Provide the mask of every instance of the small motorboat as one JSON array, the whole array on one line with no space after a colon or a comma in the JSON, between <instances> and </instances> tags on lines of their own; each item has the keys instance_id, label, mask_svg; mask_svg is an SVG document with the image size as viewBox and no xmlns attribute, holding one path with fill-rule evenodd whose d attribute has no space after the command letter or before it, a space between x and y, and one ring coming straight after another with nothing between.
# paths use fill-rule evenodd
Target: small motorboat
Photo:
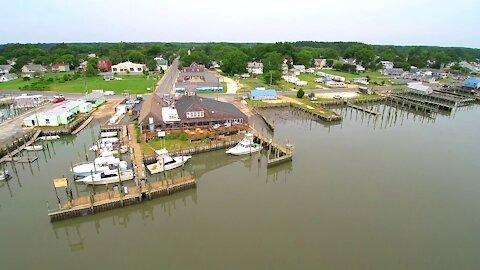
<instances>
[{"instance_id":1,"label":"small motorboat","mask_svg":"<svg viewBox=\"0 0 480 270\"><path fill-rule=\"evenodd\" d=\"M87 176L84 178L76 180L76 182L80 182L89 185L105 185L131 180L135 177L134 176L133 170L129 169L129 170L120 171L120 176L117 171L111 170L106 171Z\"/></svg>"},{"instance_id":2,"label":"small motorboat","mask_svg":"<svg viewBox=\"0 0 480 270\"><path fill-rule=\"evenodd\" d=\"M48 141L61 139L60 138L60 136L56 135L52 135L54 136L42 136L37 139Z\"/></svg>"},{"instance_id":3,"label":"small motorboat","mask_svg":"<svg viewBox=\"0 0 480 270\"><path fill-rule=\"evenodd\" d=\"M0 180L6 180L10 178L10 174L9 174L8 170L4 169L2 170L0 170Z\"/></svg>"},{"instance_id":4,"label":"small motorboat","mask_svg":"<svg viewBox=\"0 0 480 270\"><path fill-rule=\"evenodd\" d=\"M161 149L155 151L157 155L157 162L153 163L154 164L147 165L147 168L150 173L150 174L154 174L174 169L179 167L185 164L188 160L192 158L192 156L183 156L171 157L168 155L168 151L165 149Z\"/></svg>"},{"instance_id":5,"label":"small motorboat","mask_svg":"<svg viewBox=\"0 0 480 270\"><path fill-rule=\"evenodd\" d=\"M41 145L34 145L30 146L26 146L24 149L28 151L39 151L43 150L43 146Z\"/></svg>"},{"instance_id":6,"label":"small motorboat","mask_svg":"<svg viewBox=\"0 0 480 270\"><path fill-rule=\"evenodd\" d=\"M102 132L100 135L101 138L107 138L116 137L118 136L118 132L114 131L112 132Z\"/></svg>"},{"instance_id":7,"label":"small motorboat","mask_svg":"<svg viewBox=\"0 0 480 270\"><path fill-rule=\"evenodd\" d=\"M246 135L245 133L245 138L240 141L237 145L227 150L226 149L226 154L237 155L244 155L253 153L258 152L262 149L262 145L253 142L253 134L249 133L247 133Z\"/></svg>"}]
</instances>

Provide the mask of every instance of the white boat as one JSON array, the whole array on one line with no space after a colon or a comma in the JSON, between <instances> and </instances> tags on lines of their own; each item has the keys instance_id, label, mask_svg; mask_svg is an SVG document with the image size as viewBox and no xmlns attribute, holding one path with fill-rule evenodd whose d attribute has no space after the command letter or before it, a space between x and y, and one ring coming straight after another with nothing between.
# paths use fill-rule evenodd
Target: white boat
<instances>
[{"instance_id":1,"label":"white boat","mask_svg":"<svg viewBox=\"0 0 480 270\"><path fill-rule=\"evenodd\" d=\"M92 174L92 173L98 173L111 170L116 170L118 167L122 171L126 171L128 166L126 161L119 161L121 160L112 156L106 156L104 157L99 157L94 160L94 162L90 162L80 163L73 166L72 171L76 177L84 177Z\"/></svg>"},{"instance_id":2,"label":"white boat","mask_svg":"<svg viewBox=\"0 0 480 270\"><path fill-rule=\"evenodd\" d=\"M6 179L10 178L10 174L9 174L8 170L4 169L5 170L0 170L0 180L8 180Z\"/></svg>"},{"instance_id":3,"label":"white boat","mask_svg":"<svg viewBox=\"0 0 480 270\"><path fill-rule=\"evenodd\" d=\"M41 145L34 145L30 146L26 146L24 149L28 151L39 151L43 150L43 146Z\"/></svg>"},{"instance_id":4,"label":"white boat","mask_svg":"<svg viewBox=\"0 0 480 270\"><path fill-rule=\"evenodd\" d=\"M153 163L154 164L147 165L147 169L149 170L150 174L154 174L174 169L179 167L185 164L188 160L192 158L192 156L183 156L171 157L168 155L168 151L165 149L161 149L155 151L158 156L157 157L157 162Z\"/></svg>"},{"instance_id":5,"label":"white boat","mask_svg":"<svg viewBox=\"0 0 480 270\"><path fill-rule=\"evenodd\" d=\"M100 135L101 138L104 138L117 137L118 133L119 132L114 131L112 132L102 132Z\"/></svg>"},{"instance_id":6,"label":"white boat","mask_svg":"<svg viewBox=\"0 0 480 270\"><path fill-rule=\"evenodd\" d=\"M261 145L253 142L253 134L249 133L247 133L246 135L245 133L245 138L240 141L237 145L227 150L226 149L226 154L237 155L244 155L254 153L259 151L262 149Z\"/></svg>"},{"instance_id":7,"label":"white boat","mask_svg":"<svg viewBox=\"0 0 480 270\"><path fill-rule=\"evenodd\" d=\"M135 177L134 176L133 170L129 169L131 170L120 171L120 176L119 176L117 171L113 170L110 170L99 173L96 173L92 175L87 176L84 178L76 180L76 182L80 182L89 185L106 185L108 184L119 183L121 179L121 182L131 180Z\"/></svg>"},{"instance_id":8,"label":"white boat","mask_svg":"<svg viewBox=\"0 0 480 270\"><path fill-rule=\"evenodd\" d=\"M42 136L38 138L41 140L45 140L47 141L60 139L60 136L58 135L54 135L52 136Z\"/></svg>"}]
</instances>

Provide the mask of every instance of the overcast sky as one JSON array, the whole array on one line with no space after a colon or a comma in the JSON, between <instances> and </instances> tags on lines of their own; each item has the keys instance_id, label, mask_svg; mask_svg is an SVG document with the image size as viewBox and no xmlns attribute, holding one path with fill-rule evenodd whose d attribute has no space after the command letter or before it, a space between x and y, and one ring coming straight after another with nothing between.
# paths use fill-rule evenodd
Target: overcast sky
<instances>
[{"instance_id":1,"label":"overcast sky","mask_svg":"<svg viewBox=\"0 0 480 270\"><path fill-rule=\"evenodd\" d=\"M184 42L266 42L312 40L317 41L358 41L373 44L457 46L480 48L479 21L480 0L458 0L454 1L426 0L402 0L398 1L376 0L247 0L235 1L219 0L47 0L14 0L1 3L3 24L0 28L0 43L75 42L131 42L135 41Z\"/></svg>"}]
</instances>

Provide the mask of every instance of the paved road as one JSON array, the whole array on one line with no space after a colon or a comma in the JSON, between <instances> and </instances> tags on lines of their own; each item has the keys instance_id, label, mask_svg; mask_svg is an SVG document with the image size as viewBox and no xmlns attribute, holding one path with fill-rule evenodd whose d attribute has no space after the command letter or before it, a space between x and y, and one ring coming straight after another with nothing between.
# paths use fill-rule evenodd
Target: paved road
<instances>
[{"instance_id":1,"label":"paved road","mask_svg":"<svg viewBox=\"0 0 480 270\"><path fill-rule=\"evenodd\" d=\"M165 73L160 82L158 87L156 88L155 92L161 94L170 94L175 91L174 90L174 85L177 79L179 72L178 68L179 64L179 57L177 57L172 63L168 70Z\"/></svg>"}]
</instances>

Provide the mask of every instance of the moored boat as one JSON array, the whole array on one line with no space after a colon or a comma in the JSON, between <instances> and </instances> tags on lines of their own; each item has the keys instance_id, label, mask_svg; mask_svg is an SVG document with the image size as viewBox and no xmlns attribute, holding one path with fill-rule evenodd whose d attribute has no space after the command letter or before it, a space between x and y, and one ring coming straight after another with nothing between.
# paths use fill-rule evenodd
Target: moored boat
<instances>
[{"instance_id":1,"label":"moored boat","mask_svg":"<svg viewBox=\"0 0 480 270\"><path fill-rule=\"evenodd\" d=\"M10 174L9 174L8 170L4 169L2 170L0 170L0 180L6 180L10 178Z\"/></svg>"},{"instance_id":2,"label":"moored boat","mask_svg":"<svg viewBox=\"0 0 480 270\"><path fill-rule=\"evenodd\" d=\"M105 185L131 180L135 177L134 176L133 170L129 169L129 170L120 171L120 175L117 170L116 172L115 170L110 170L98 173L93 174L81 179L76 180L76 182L80 182L89 185Z\"/></svg>"},{"instance_id":3,"label":"moored boat","mask_svg":"<svg viewBox=\"0 0 480 270\"><path fill-rule=\"evenodd\" d=\"M30 146L26 146L24 149L28 151L39 151L43 150L43 146L41 145L34 145Z\"/></svg>"},{"instance_id":4,"label":"moored boat","mask_svg":"<svg viewBox=\"0 0 480 270\"><path fill-rule=\"evenodd\" d=\"M73 166L71 170L74 174L74 176L79 177L85 177L93 173L98 173L111 170L120 169L120 171L126 171L128 166L126 161L122 161L118 158L111 156L102 156L95 159L94 162L86 162L77 164Z\"/></svg>"},{"instance_id":5,"label":"moored boat","mask_svg":"<svg viewBox=\"0 0 480 270\"><path fill-rule=\"evenodd\" d=\"M258 152L263 148L260 144L254 143L253 138L253 134L249 133L247 133L246 135L245 133L245 138L240 141L237 145L227 150L226 151L227 154L236 155L244 155L253 153Z\"/></svg>"},{"instance_id":6,"label":"moored boat","mask_svg":"<svg viewBox=\"0 0 480 270\"><path fill-rule=\"evenodd\" d=\"M54 135L50 136L42 136L37 139L49 141L54 140L60 139L60 136L58 135Z\"/></svg>"},{"instance_id":7,"label":"moored boat","mask_svg":"<svg viewBox=\"0 0 480 270\"><path fill-rule=\"evenodd\" d=\"M154 151L157 153L157 162L147 165L147 168L151 175L152 174L159 173L177 168L185 164L188 160L192 158L192 156L179 156L173 157L169 156L168 152L166 149L164 149Z\"/></svg>"}]
</instances>

